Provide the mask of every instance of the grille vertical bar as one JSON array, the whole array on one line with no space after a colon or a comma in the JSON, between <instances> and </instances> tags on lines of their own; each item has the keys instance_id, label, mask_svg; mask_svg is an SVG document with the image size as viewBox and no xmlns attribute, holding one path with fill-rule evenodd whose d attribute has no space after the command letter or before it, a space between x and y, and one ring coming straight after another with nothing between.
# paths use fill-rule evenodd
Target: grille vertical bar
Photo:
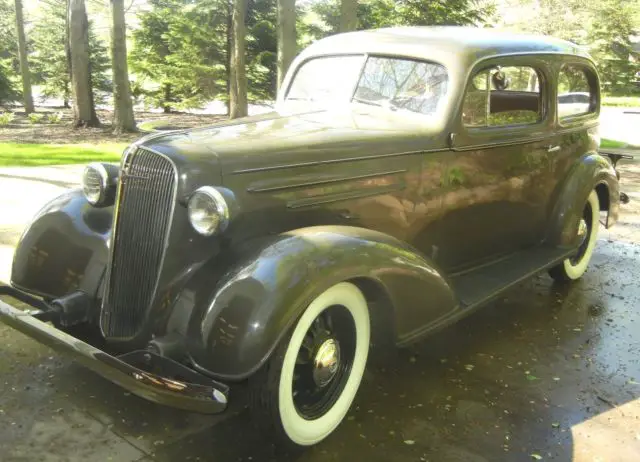
<instances>
[{"instance_id":1,"label":"grille vertical bar","mask_svg":"<svg viewBox=\"0 0 640 462\"><path fill-rule=\"evenodd\" d=\"M107 292L101 316L101 327L105 336L116 338L131 338L141 330L145 315L155 295L157 283L161 269L175 201L177 172L172 162L163 156L143 149L139 149L126 158L120 181L111 254L111 263L107 284Z\"/></svg>"}]
</instances>

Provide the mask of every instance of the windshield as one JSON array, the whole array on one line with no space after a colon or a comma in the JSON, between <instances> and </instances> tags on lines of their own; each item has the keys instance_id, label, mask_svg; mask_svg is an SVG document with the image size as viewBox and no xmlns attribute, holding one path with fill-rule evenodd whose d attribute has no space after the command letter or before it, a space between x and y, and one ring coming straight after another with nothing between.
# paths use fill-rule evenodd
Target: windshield
<instances>
[{"instance_id":1,"label":"windshield","mask_svg":"<svg viewBox=\"0 0 640 462\"><path fill-rule=\"evenodd\" d=\"M396 58L369 56L363 68L364 56L345 55L315 58L303 63L297 71L284 101L302 101L313 107L329 108L337 104L352 102L381 107L393 111L406 111L427 115L435 113L446 95L448 80L446 69L439 64L402 58Z\"/></svg>"}]
</instances>

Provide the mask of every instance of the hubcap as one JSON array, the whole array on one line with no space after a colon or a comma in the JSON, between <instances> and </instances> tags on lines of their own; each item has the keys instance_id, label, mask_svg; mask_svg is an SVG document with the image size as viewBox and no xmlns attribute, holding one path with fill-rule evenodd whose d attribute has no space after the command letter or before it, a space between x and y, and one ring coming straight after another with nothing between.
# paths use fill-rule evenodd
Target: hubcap
<instances>
[{"instance_id":1,"label":"hubcap","mask_svg":"<svg viewBox=\"0 0 640 462\"><path fill-rule=\"evenodd\" d=\"M297 411L304 419L313 420L325 414L339 398L349 378L352 364L355 358L356 336L355 324L352 315L343 305L333 305L322 312L313 322L306 333L296 359L292 386L293 400Z\"/></svg>"},{"instance_id":2,"label":"hubcap","mask_svg":"<svg viewBox=\"0 0 640 462\"><path fill-rule=\"evenodd\" d=\"M325 341L319 348L315 356L314 363L313 377L315 384L322 388L328 385L335 376L338 370L340 361L340 347L338 341L332 338Z\"/></svg>"}]
</instances>

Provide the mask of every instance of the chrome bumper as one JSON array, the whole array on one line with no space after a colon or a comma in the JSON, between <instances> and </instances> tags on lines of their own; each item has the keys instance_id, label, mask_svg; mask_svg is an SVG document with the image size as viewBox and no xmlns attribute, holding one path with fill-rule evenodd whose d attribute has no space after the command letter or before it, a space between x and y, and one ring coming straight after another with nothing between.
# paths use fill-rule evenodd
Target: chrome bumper
<instances>
[{"instance_id":1,"label":"chrome bumper","mask_svg":"<svg viewBox=\"0 0 640 462\"><path fill-rule=\"evenodd\" d=\"M136 351L119 356L113 356L38 319L51 319L51 312L44 309L47 305L39 299L30 296L8 286L0 286L0 294L22 301L37 309L28 311L22 311L0 300L0 321L52 348L68 355L81 364L136 395L156 403L188 411L211 414L223 412L227 408L228 387L176 362L148 351ZM177 380L169 377L173 371L185 380Z\"/></svg>"}]
</instances>

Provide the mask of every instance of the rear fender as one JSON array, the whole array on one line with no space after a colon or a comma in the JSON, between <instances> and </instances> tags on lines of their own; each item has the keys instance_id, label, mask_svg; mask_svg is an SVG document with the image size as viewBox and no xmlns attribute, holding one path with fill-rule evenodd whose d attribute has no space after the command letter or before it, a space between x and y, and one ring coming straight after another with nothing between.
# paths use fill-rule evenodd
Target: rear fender
<instances>
[{"instance_id":1,"label":"rear fender","mask_svg":"<svg viewBox=\"0 0 640 462\"><path fill-rule=\"evenodd\" d=\"M25 229L15 251L12 268L11 283L19 289L48 298L57 298L77 290L81 291L95 298L108 260L108 248L113 216L113 207L97 208L88 203L81 190L72 190L47 203Z\"/></svg>"},{"instance_id":2,"label":"rear fender","mask_svg":"<svg viewBox=\"0 0 640 462\"><path fill-rule=\"evenodd\" d=\"M574 164L554 195L552 200L553 208L550 213L550 224L546 241L555 246L570 247L576 244L576 231L590 192L597 188L602 208L608 209L606 223L609 228L617 221L619 212L619 185L615 170L609 161L599 154L591 152L584 155ZM604 202L605 192L608 197L608 208Z\"/></svg>"},{"instance_id":3,"label":"rear fender","mask_svg":"<svg viewBox=\"0 0 640 462\"><path fill-rule=\"evenodd\" d=\"M169 331L180 332L187 340L187 349L195 367L225 380L240 380L252 374L265 362L279 341L312 300L325 290L338 282L350 280L360 285L365 293L379 292L388 303L370 305L370 309L389 310L386 328L397 342L456 309L457 305L452 289L433 264L403 242L382 233L355 227L325 226L301 229L253 242L227 256L220 256L204 267L191 279L179 298L168 327ZM227 270L221 270L230 261L236 262ZM380 315L385 319L385 313L372 313L372 318ZM218 281L214 288L211 281Z\"/></svg>"}]
</instances>

